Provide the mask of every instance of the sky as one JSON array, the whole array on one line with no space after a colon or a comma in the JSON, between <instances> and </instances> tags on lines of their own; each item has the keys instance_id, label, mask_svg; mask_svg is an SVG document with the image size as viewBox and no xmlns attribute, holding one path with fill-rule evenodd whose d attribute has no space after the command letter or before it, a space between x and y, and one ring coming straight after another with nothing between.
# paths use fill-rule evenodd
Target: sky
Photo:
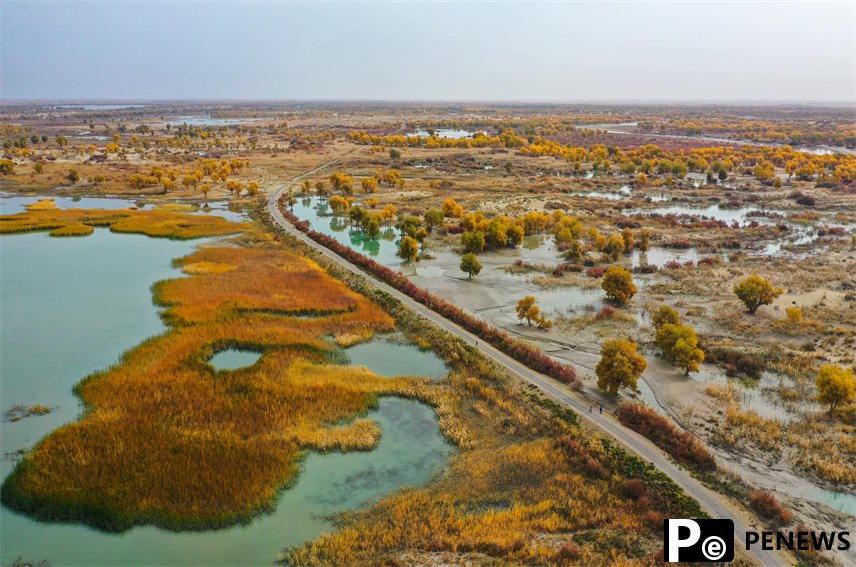
<instances>
[{"instance_id":1,"label":"sky","mask_svg":"<svg viewBox=\"0 0 856 567\"><path fill-rule=\"evenodd\" d=\"M757 102L856 102L856 2L703 2L519 2L515 3L461 2L275 2L229 1L209 2L0 0L0 99L84 100L215 99L279 100L532 101L589 102L641 101Z\"/></svg>"}]
</instances>

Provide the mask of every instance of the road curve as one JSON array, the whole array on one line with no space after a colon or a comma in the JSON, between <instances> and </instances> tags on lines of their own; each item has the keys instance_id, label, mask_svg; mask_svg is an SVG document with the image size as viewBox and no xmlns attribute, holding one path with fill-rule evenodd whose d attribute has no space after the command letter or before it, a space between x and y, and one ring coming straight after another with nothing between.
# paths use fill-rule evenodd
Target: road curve
<instances>
[{"instance_id":1,"label":"road curve","mask_svg":"<svg viewBox=\"0 0 856 567\"><path fill-rule=\"evenodd\" d=\"M291 236L300 240L334 262L342 268L369 280L378 288L389 294L442 329L478 347L481 352L519 378L537 387L551 399L575 410L582 419L614 438L634 454L651 463L670 478L701 505L713 518L729 518L734 521L736 550L742 549L748 527L739 514L734 513L722 497L706 487L677 465L648 439L625 427L610 415L589 411L591 404L583 400L570 389L550 378L531 369L430 309L351 263L298 230L283 216L277 201L292 183L339 160L342 156L294 179L285 185L271 192L268 201L268 210L274 222ZM750 554L763 566L784 566L794 564L779 553L762 550L751 550Z\"/></svg>"}]
</instances>

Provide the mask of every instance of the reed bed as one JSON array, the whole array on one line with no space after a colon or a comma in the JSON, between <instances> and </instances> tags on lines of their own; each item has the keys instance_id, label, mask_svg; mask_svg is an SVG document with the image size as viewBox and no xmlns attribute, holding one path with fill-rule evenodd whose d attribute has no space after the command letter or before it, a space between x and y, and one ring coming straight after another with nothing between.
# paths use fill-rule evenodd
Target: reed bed
<instances>
[{"instance_id":1,"label":"reed bed","mask_svg":"<svg viewBox=\"0 0 856 567\"><path fill-rule=\"evenodd\" d=\"M365 512L348 517L343 528L304 545L287 550L282 559L288 565L399 564L401 550L418 553L445 553L458 558L453 563L499 564L526 564L635 565L654 564L663 517L678 511L655 501L656 485L649 480L636 479L633 492L626 489L627 481L621 481L624 464L578 431L566 436L528 440L496 448L480 448L457 456L445 478L430 487L402 492L387 498Z\"/></svg>"},{"instance_id":2,"label":"reed bed","mask_svg":"<svg viewBox=\"0 0 856 567\"><path fill-rule=\"evenodd\" d=\"M185 265L232 265L230 270L205 270L189 277L161 282L156 286L156 299L167 306L164 316L172 328L127 352L113 368L86 377L75 389L89 410L81 421L64 426L45 438L25 457L3 485L2 497L5 504L39 518L82 521L105 529L122 530L138 523L152 523L174 529L211 528L245 520L270 506L280 490L294 480L303 450L365 450L373 447L380 435L376 425L363 419L348 423L375 405L379 395L422 395L439 406L442 401L418 389L415 378L382 378L364 368L331 365L332 345L322 337L347 331L368 339L374 332L391 330L395 322L381 309L332 278L314 263L284 250L206 248L180 261ZM254 348L264 354L256 365L229 372L216 372L206 362L213 353L229 347ZM278 313L305 312L321 308L333 313L322 317L297 317Z\"/></svg>"},{"instance_id":3,"label":"reed bed","mask_svg":"<svg viewBox=\"0 0 856 567\"><path fill-rule=\"evenodd\" d=\"M239 233L246 227L246 223L235 223L217 216L188 214L168 208L158 207L152 210L58 209L52 199L43 199L27 206L25 212L0 217L0 234L5 234L48 230L52 236L85 236L92 233L95 227L108 227L112 232L145 234L149 236L176 239L191 239L209 236L219 236Z\"/></svg>"},{"instance_id":4,"label":"reed bed","mask_svg":"<svg viewBox=\"0 0 856 567\"><path fill-rule=\"evenodd\" d=\"M49 234L54 237L87 236L94 232L94 227L80 222L73 222L52 230Z\"/></svg>"}]
</instances>

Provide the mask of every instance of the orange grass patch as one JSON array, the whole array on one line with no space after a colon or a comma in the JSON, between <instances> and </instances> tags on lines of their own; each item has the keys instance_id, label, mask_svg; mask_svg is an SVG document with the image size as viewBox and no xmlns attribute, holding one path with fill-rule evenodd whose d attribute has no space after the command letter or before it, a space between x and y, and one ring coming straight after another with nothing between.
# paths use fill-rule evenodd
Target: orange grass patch
<instances>
[{"instance_id":1,"label":"orange grass patch","mask_svg":"<svg viewBox=\"0 0 856 567\"><path fill-rule=\"evenodd\" d=\"M281 249L207 248L179 261L184 265L231 266L230 270L206 270L190 277L159 282L155 289L157 301L168 305L164 318L173 324L169 331L128 351L114 368L88 376L75 389L89 409L81 421L62 427L40 442L22 461L3 485L2 498L7 505L40 518L83 521L103 528L121 530L138 523L152 523L176 529L222 526L245 519L272 505L279 491L294 480L303 449L349 450L373 448L380 434L376 425L363 419L341 425L373 407L379 394L420 396L433 402L415 378L381 378L365 368L333 365L328 355L334 347L322 338L340 332L355 333L364 338L393 328L393 320L377 306L328 275L315 263ZM213 353L229 346L253 348L264 353L258 363L244 369L219 373L206 363ZM326 311L323 317L294 315Z\"/></svg>"},{"instance_id":2,"label":"orange grass patch","mask_svg":"<svg viewBox=\"0 0 856 567\"><path fill-rule=\"evenodd\" d=\"M50 236L58 237L79 236L87 236L94 232L94 227L92 226L77 222L73 222L55 229L50 232Z\"/></svg>"},{"instance_id":3,"label":"orange grass patch","mask_svg":"<svg viewBox=\"0 0 856 567\"><path fill-rule=\"evenodd\" d=\"M247 227L246 223L234 223L217 216L184 214L165 207L158 207L152 210L123 209L119 210L87 209L58 209L52 199L43 199L27 206L27 211L12 215L0 216L0 234L16 233L32 231L50 230L52 236L84 236L91 233L94 227L108 227L112 232L127 233L138 233L156 237L165 237L175 239L189 239L210 236L218 236L239 233Z\"/></svg>"}]
</instances>

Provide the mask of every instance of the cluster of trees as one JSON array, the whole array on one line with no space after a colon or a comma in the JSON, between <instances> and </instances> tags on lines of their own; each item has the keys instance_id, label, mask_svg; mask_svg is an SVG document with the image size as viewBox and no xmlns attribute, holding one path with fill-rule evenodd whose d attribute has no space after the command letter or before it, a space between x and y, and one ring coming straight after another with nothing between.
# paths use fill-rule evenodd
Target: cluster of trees
<instances>
[{"instance_id":1,"label":"cluster of trees","mask_svg":"<svg viewBox=\"0 0 856 567\"><path fill-rule=\"evenodd\" d=\"M380 264L328 236L310 229L308 223L299 219L288 210L283 210L282 215L298 229L317 242L332 250L350 262L363 268L380 279L443 316L453 321L515 359L535 370L566 384L579 387L580 383L573 368L554 360L535 346L515 339L506 333L473 316L464 310L416 286L407 277Z\"/></svg>"},{"instance_id":2,"label":"cluster of trees","mask_svg":"<svg viewBox=\"0 0 856 567\"><path fill-rule=\"evenodd\" d=\"M399 231L401 238L399 244L398 255L409 262L415 260L419 253L421 248L425 247L425 240L428 235L428 229L423 225L423 221L418 217L408 215L404 215L399 217L396 227Z\"/></svg>"},{"instance_id":3,"label":"cluster of trees","mask_svg":"<svg viewBox=\"0 0 856 567\"><path fill-rule=\"evenodd\" d=\"M233 195L238 196L245 190L249 195L254 196L258 194L260 190L260 186L257 182L253 181L246 183L236 180L228 180L225 185L227 190Z\"/></svg>"},{"instance_id":4,"label":"cluster of trees","mask_svg":"<svg viewBox=\"0 0 856 567\"><path fill-rule=\"evenodd\" d=\"M481 213L464 215L461 224L465 231L461 235L461 244L465 252L478 253L486 249L494 250L509 247L513 248L519 246L523 241L525 230L520 224L516 224L507 216L496 217L488 221Z\"/></svg>"},{"instance_id":5,"label":"cluster of trees","mask_svg":"<svg viewBox=\"0 0 856 567\"><path fill-rule=\"evenodd\" d=\"M328 204L333 211L337 214L343 214L349 211L355 200L351 197L345 197L337 195L331 196L328 201Z\"/></svg>"},{"instance_id":6,"label":"cluster of trees","mask_svg":"<svg viewBox=\"0 0 856 567\"><path fill-rule=\"evenodd\" d=\"M334 191L339 191L348 197L353 194L353 181L352 177L341 172L335 172L329 176L328 180Z\"/></svg>"},{"instance_id":7,"label":"cluster of trees","mask_svg":"<svg viewBox=\"0 0 856 567\"><path fill-rule=\"evenodd\" d=\"M161 178L137 173L129 175L128 184L131 188L139 190L158 185L161 183ZM164 178L168 185L174 187L174 182L168 178Z\"/></svg>"},{"instance_id":8,"label":"cluster of trees","mask_svg":"<svg viewBox=\"0 0 856 567\"><path fill-rule=\"evenodd\" d=\"M245 189L252 195L258 194L259 186L257 182L250 182L245 186L242 182L228 178L248 165L248 160L238 159L229 160L223 159L219 160L207 158L199 160L196 168L183 174L175 168L166 169L158 165L152 167L148 173L134 173L129 176L128 183L131 188L138 189L143 189L160 185L165 193L173 190L177 187L179 182L185 189L194 190L198 188L206 199L215 182L221 182L230 193L238 195ZM207 176L209 181L203 182Z\"/></svg>"},{"instance_id":9,"label":"cluster of trees","mask_svg":"<svg viewBox=\"0 0 856 567\"><path fill-rule=\"evenodd\" d=\"M347 197L351 197L354 193L354 178L350 175L338 171L331 174L326 180L318 180L313 184L311 180L303 179L303 191L308 194L314 188L318 196L326 196L333 192L338 192ZM376 192L381 184L385 183L391 187L403 188L405 181L399 170L392 169L387 171L377 170L373 176L365 177L360 180L360 186L364 194L372 194Z\"/></svg>"},{"instance_id":10,"label":"cluster of trees","mask_svg":"<svg viewBox=\"0 0 856 567\"><path fill-rule=\"evenodd\" d=\"M459 205L454 199L448 198L443 201L442 206L442 210L445 217L454 218L462 218L464 214L464 210L463 206Z\"/></svg>"},{"instance_id":11,"label":"cluster of trees","mask_svg":"<svg viewBox=\"0 0 856 567\"><path fill-rule=\"evenodd\" d=\"M663 304L652 316L652 322L656 330L656 344L665 358L685 371L685 375L698 371L700 363L704 361L704 353L698 345L698 338L696 332L691 326L682 324L678 313L673 309Z\"/></svg>"},{"instance_id":12,"label":"cluster of trees","mask_svg":"<svg viewBox=\"0 0 856 567\"><path fill-rule=\"evenodd\" d=\"M681 179L690 172L705 173L708 182L725 179L732 173L741 172L751 175L766 183L773 181L776 167L784 169L787 175L806 181L814 179L820 184L849 184L856 180L856 156L845 154L830 154L818 155L796 151L787 146L779 148L745 146L738 148L727 146L718 146L688 150L667 151L650 144L631 150L624 150L616 146L595 145L584 147L561 143L550 139L536 138L533 142L519 150L520 154L534 157L545 156L558 157L574 164L576 172L580 170L583 163L590 163L593 171L606 171L615 170L625 174L639 173L645 175L643 184L648 183L648 176L657 175Z\"/></svg>"},{"instance_id":13,"label":"cluster of trees","mask_svg":"<svg viewBox=\"0 0 856 567\"><path fill-rule=\"evenodd\" d=\"M3 149L7 152L14 149L21 149L26 148L30 145L34 145L47 142L49 138L45 135L40 136L33 134L28 138L25 136L21 136L16 138L3 140Z\"/></svg>"},{"instance_id":14,"label":"cluster of trees","mask_svg":"<svg viewBox=\"0 0 856 567\"><path fill-rule=\"evenodd\" d=\"M650 234L646 231L640 231L637 236L629 227L607 238L594 227L586 230L581 221L558 210L550 214L532 211L515 218L504 215L488 218L481 212L468 212L451 197L443 201L440 209L428 209L420 219L413 217L401 218L397 226L404 236L409 236L421 244L430 232L439 227L452 231L446 224L457 219L456 231L460 231L460 244L465 255L480 253L484 251L520 246L526 234L536 234L550 231L567 260L588 263L595 261L588 256L590 250L602 252L604 259L613 261L635 249L646 251L650 245ZM622 304L628 302L637 291L629 272L621 267L610 271L602 286L614 301ZM335 196L330 198L329 203L337 213L346 212L353 202L352 198ZM413 243L409 241L402 252L402 257L413 258ZM471 276L478 274L479 270L466 269L463 262L461 269ZM477 265L469 257L465 263L468 268L473 268ZM587 245L583 244L582 239L587 239Z\"/></svg>"},{"instance_id":15,"label":"cluster of trees","mask_svg":"<svg viewBox=\"0 0 856 567\"><path fill-rule=\"evenodd\" d=\"M825 144L852 147L856 146L856 128L852 123L839 123L832 120L809 120L793 121L750 119L740 117L674 118L653 118L649 120L649 130L673 134L727 136L742 140L749 140L757 142L776 143L796 145L813 144Z\"/></svg>"},{"instance_id":16,"label":"cluster of trees","mask_svg":"<svg viewBox=\"0 0 856 567\"><path fill-rule=\"evenodd\" d=\"M376 239L380 232L380 228L383 222L379 214L370 214L366 209L355 205L348 213L352 223L358 224L363 231L372 239ZM330 199L342 199L347 207L351 205L341 197L335 196ZM340 208L337 204L335 210Z\"/></svg>"},{"instance_id":17,"label":"cluster of trees","mask_svg":"<svg viewBox=\"0 0 856 567\"><path fill-rule=\"evenodd\" d=\"M359 144L376 146L411 147L422 147L431 149L442 148L478 148L491 147L520 148L527 144L527 140L509 131L505 131L496 136L489 135L484 132L479 131L468 137L460 138L449 138L432 135L428 136L410 135L372 135L365 132L352 132L347 135L349 140Z\"/></svg>"},{"instance_id":18,"label":"cluster of trees","mask_svg":"<svg viewBox=\"0 0 856 567\"><path fill-rule=\"evenodd\" d=\"M531 211L521 216L514 218L503 215L489 219L481 212L465 213L463 208L452 199L447 199L443 204L443 213L445 217L460 218L459 226L464 231L461 236L461 244L465 252L477 253L488 250L519 246L526 235L543 233L549 230L553 235L559 249L565 251L565 259L572 261L582 261L587 253L587 247L582 244L581 239L588 238L588 249L603 252L608 259L615 260L623 253L632 251L636 247L647 251L649 244L649 234L643 231L638 246L633 232L629 229L625 229L619 234L606 238L595 227L586 231L579 219L567 215L561 211L556 211L551 214ZM435 214L439 223L439 213Z\"/></svg>"},{"instance_id":19,"label":"cluster of trees","mask_svg":"<svg viewBox=\"0 0 856 567\"><path fill-rule=\"evenodd\" d=\"M429 121L412 122L407 125L415 129L445 128L474 130L481 129L510 130L531 138L572 133L584 135L598 131L590 129L580 129L578 125L623 122L638 122L640 131L691 136L704 135L754 141L796 145L815 144L856 147L856 129L849 114L843 117L839 114L817 114L811 118L799 119L790 116L785 120L778 119L750 118L717 110L701 117L695 111L691 117L686 111L681 110L669 115L632 112L606 114L598 112L569 114L541 114L526 117L512 116L507 118L449 119Z\"/></svg>"},{"instance_id":20,"label":"cluster of trees","mask_svg":"<svg viewBox=\"0 0 856 567\"><path fill-rule=\"evenodd\" d=\"M132 129L136 133L123 139L117 134L100 149L92 144L74 145L64 135L57 135L54 144L46 145L48 135L36 135L22 136L5 127L15 125L0 125L0 137L2 137L5 151L23 157L30 155L37 144L46 149L59 149L64 154L93 154L102 150L104 155L117 154L120 159L126 159L130 149L145 157L150 152L161 154L168 152L175 153L177 149L189 154L206 151L225 150L233 151L258 149L281 150L283 146L275 142L262 147L257 136L259 129L236 126L215 128L194 127L185 125L173 128L168 124L165 129L173 136L156 136L153 127L143 124ZM285 142L292 148L318 147L335 137L332 132L308 133L297 130L282 130L277 127L269 127L268 133L276 136L277 141ZM125 132L129 129L120 123L117 127L119 132ZM111 126L104 124L105 131L110 132ZM90 123L90 129L95 127Z\"/></svg>"},{"instance_id":21,"label":"cluster of trees","mask_svg":"<svg viewBox=\"0 0 856 567\"><path fill-rule=\"evenodd\" d=\"M600 252L605 260L615 261L623 254L630 254L635 248L645 253L650 247L650 235L648 231L640 231L638 241L636 236L630 228L624 227L620 234L614 234L606 237L597 228L592 227L585 231L581 223L576 219L569 217L564 217L554 229L555 238L558 248L564 252L564 258L569 261L574 262L596 261L590 256L590 252ZM582 243L582 238L586 238L586 244Z\"/></svg>"}]
</instances>

